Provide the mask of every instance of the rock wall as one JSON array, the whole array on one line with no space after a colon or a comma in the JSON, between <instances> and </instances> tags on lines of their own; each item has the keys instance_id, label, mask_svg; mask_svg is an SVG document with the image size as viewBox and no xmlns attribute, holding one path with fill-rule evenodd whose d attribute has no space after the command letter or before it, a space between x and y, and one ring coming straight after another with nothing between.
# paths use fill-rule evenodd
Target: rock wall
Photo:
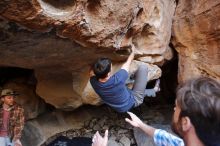
<instances>
[{"instance_id":1,"label":"rock wall","mask_svg":"<svg viewBox=\"0 0 220 146\"><path fill-rule=\"evenodd\" d=\"M172 44L178 53L179 59L179 82L183 82L194 77L203 76L208 76L215 79L220 80L220 0L211 1L203 0L182 0L178 2L174 18L173 17L176 4L174 0L127 0L125 1L111 0L14 0L0 0L0 67L15 67L29 69L33 70L37 82L36 86L31 86L19 80L7 82L3 87L8 87L16 89L23 94L18 100L25 108L27 119L32 119L38 116L45 111L45 103L41 98L58 109L65 110L73 110L84 104L98 105L100 100L91 87L89 81L89 67L93 61L102 56L108 57L113 60L113 70L116 71L126 59L131 45L135 45L136 55L135 61L132 64L131 74L135 71L139 63L146 63L150 71L150 80L155 79L161 76L161 70L157 65L162 66L173 57L173 53L169 46L172 29ZM51 113L48 113L33 120L29 120L25 126L24 133L22 139L24 145L39 145L50 137L58 132L62 132L71 129L82 128L83 122L96 115L89 112L65 112L57 110Z\"/></svg>"},{"instance_id":2,"label":"rock wall","mask_svg":"<svg viewBox=\"0 0 220 146\"><path fill-rule=\"evenodd\" d=\"M173 33L173 37L172 41L176 50L178 51L179 57L179 81L182 82L189 79L196 77L203 76L207 76L220 81L220 20L220 0L209 0L211 1L203 0L181 0L178 4L176 10L172 29Z\"/></svg>"},{"instance_id":3,"label":"rock wall","mask_svg":"<svg viewBox=\"0 0 220 146\"><path fill-rule=\"evenodd\" d=\"M96 59L101 56L110 57L113 61L115 70L126 60L129 49L132 44L136 47L136 60L141 62L160 65L172 58L172 51L169 46L171 31L172 19L175 8L175 0L131 0L127 1L107 0L74 0L57 1L49 0L10 0L12 1L2 0L0 3L0 33L2 37L0 39L0 66L17 67L25 68L34 70L35 76L37 80L36 93L47 102L60 109L67 110L72 110L84 104L98 104L100 100L91 88L88 81L89 77L88 73L90 64ZM151 73L156 72L157 74L149 80L157 78L162 74L158 66L148 65L152 71Z\"/></svg>"},{"instance_id":4,"label":"rock wall","mask_svg":"<svg viewBox=\"0 0 220 146\"><path fill-rule=\"evenodd\" d=\"M0 4L1 12L1 16L11 21L14 21L30 29L37 30L43 32L48 32L52 29L56 29L56 34L61 37L66 37L71 39L85 47L113 48L128 47L131 43L135 44L138 50L145 54L155 54L162 55L169 51L168 45L170 38L170 31L175 5L175 0L168 1L155 0L131 0L127 1L107 0L77 0L73 1L69 0L62 1L44 0L35 0L31 1L25 0L17 0L9 1L3 0Z\"/></svg>"}]
</instances>

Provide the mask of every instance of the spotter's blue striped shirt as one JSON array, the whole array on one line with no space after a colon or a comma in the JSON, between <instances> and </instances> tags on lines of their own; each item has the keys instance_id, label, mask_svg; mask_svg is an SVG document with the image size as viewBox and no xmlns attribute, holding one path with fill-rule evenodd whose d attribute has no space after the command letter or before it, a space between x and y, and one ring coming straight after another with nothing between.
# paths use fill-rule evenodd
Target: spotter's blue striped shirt
<instances>
[{"instance_id":1,"label":"spotter's blue striped shirt","mask_svg":"<svg viewBox=\"0 0 220 146\"><path fill-rule=\"evenodd\" d=\"M154 133L154 142L156 146L184 146L184 143L182 139L167 132L167 131L159 129L156 129Z\"/></svg>"}]
</instances>

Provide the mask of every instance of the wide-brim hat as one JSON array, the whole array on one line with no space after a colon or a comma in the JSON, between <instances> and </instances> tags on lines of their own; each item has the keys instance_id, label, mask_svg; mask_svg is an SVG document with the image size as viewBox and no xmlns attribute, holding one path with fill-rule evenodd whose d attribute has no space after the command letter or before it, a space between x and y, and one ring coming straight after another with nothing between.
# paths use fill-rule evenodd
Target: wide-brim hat
<instances>
[{"instance_id":1,"label":"wide-brim hat","mask_svg":"<svg viewBox=\"0 0 220 146\"><path fill-rule=\"evenodd\" d=\"M1 93L1 97L8 96L13 95L11 96L15 96L19 95L19 94L11 89L3 89Z\"/></svg>"}]
</instances>

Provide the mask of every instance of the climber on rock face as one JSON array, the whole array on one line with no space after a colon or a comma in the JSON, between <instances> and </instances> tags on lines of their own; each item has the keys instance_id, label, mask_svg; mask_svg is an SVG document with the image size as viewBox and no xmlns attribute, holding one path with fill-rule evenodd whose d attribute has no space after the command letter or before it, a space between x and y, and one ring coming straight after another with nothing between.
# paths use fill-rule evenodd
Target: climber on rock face
<instances>
[{"instance_id":1,"label":"climber on rock face","mask_svg":"<svg viewBox=\"0 0 220 146\"><path fill-rule=\"evenodd\" d=\"M115 73L116 74L111 75L112 64L110 59L106 58L99 58L95 63L92 68L90 78L90 82L95 91L101 98L104 102L115 110L119 112L126 112L130 110L131 108L136 107L143 103L144 97L147 96L155 96L156 92L160 91L159 84L159 80L157 80L157 81L154 88L152 89L146 89L146 87L148 79L148 70L146 65L140 65L138 68L137 72L135 74L135 81L132 90L128 89L125 83L129 76L129 74L128 74L131 63L134 58L134 46L132 45L131 49L131 53L128 58L126 62L122 65L121 69Z\"/></svg>"}]
</instances>

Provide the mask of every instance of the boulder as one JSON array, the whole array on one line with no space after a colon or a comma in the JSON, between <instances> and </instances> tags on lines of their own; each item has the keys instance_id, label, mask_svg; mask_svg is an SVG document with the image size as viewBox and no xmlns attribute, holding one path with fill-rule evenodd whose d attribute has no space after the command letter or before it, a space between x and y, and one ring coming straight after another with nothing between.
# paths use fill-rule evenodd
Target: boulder
<instances>
[{"instance_id":1,"label":"boulder","mask_svg":"<svg viewBox=\"0 0 220 146\"><path fill-rule=\"evenodd\" d=\"M29 69L33 70L37 82L36 89L36 93L48 103L62 110L73 110L84 104L100 105L100 100L97 95L93 91L89 82L89 71L91 63L99 57L103 56L111 58L116 69L127 59L131 45L135 45L136 60L146 63L161 65L172 58L172 51L169 46L171 34L172 19L176 4L174 0L168 0L164 1L158 0L135 0L121 1L115 0L111 1L107 0L87 0L89 1L74 0L57 1L51 0L15 0L11 1L5 0L0 1L0 33L2 37L0 39L0 66L15 67ZM157 73L156 77L162 73ZM151 75L155 74L152 71Z\"/></svg>"},{"instance_id":2,"label":"boulder","mask_svg":"<svg viewBox=\"0 0 220 146\"><path fill-rule=\"evenodd\" d=\"M3 0L0 3L0 37L0 66L24 68L33 70L37 81L36 89L36 93L48 103L62 110L73 110L84 104L89 104L96 105L100 104L100 100L91 87L89 82L89 71L91 63L95 61L98 57L108 57L112 59L114 68L119 67L127 58L131 45L134 45L136 54L135 60L151 64L163 65L163 63L172 58L172 51L169 46L171 33L172 19L176 5L174 0L169 1L151 0L134 0L125 1L109 0L82 1L78 0L74 1L68 0L64 2L49 0L15 0L11 1ZM159 73L152 78L158 77Z\"/></svg>"},{"instance_id":3,"label":"boulder","mask_svg":"<svg viewBox=\"0 0 220 146\"><path fill-rule=\"evenodd\" d=\"M76 42L85 47L114 48L118 48L127 47L132 44L135 44L137 50L146 56L149 55L157 55L150 57L155 58L161 57L160 62L167 58L166 57L170 49L168 45L170 40L172 19L176 5L174 0L169 1L169 0L164 1L156 0L130 0L126 1L108 0L90 0L86 1L76 0L75 1L67 0L65 2L49 0L35 0L31 1L27 0L17 0L11 1L3 0L0 4L1 11L0 12L1 16L6 19L11 21L16 22L25 27L32 30L36 30L42 32L48 32L55 28L56 35L57 35L63 38L68 38Z\"/></svg>"}]
</instances>

